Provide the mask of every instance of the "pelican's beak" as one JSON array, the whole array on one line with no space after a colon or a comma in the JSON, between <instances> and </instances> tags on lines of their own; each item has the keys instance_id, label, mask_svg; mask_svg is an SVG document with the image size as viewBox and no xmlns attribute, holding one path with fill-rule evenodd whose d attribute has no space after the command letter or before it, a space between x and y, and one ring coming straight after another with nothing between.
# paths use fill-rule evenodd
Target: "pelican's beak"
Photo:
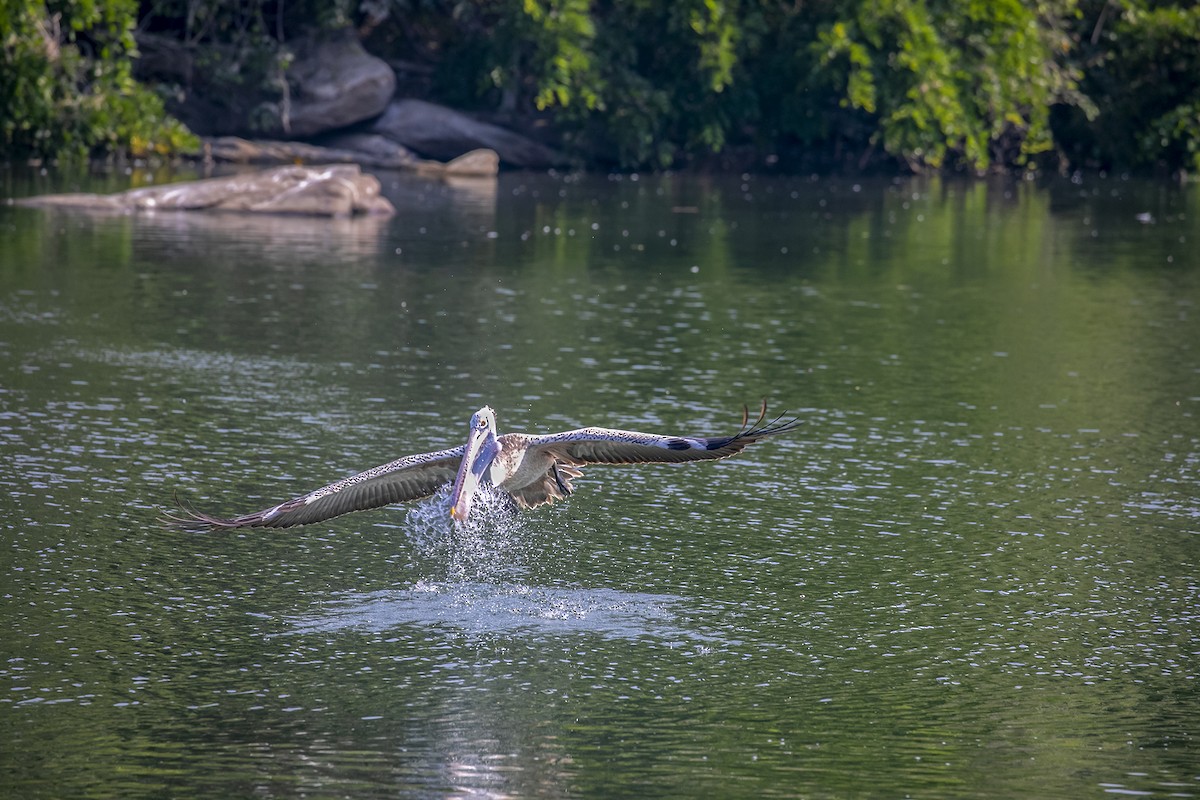
<instances>
[{"instance_id":1,"label":"pelican's beak","mask_svg":"<svg viewBox=\"0 0 1200 800\"><path fill-rule=\"evenodd\" d=\"M494 442L494 432L489 429L481 429L473 426L466 447L450 498L450 516L457 523L465 523L468 517L474 496L496 453Z\"/></svg>"}]
</instances>

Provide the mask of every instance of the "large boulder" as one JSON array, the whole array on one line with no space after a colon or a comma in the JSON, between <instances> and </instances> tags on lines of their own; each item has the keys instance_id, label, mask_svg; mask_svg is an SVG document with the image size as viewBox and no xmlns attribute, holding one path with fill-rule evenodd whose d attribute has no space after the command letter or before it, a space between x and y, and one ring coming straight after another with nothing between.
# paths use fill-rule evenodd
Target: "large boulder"
<instances>
[{"instance_id":1,"label":"large boulder","mask_svg":"<svg viewBox=\"0 0 1200 800\"><path fill-rule=\"evenodd\" d=\"M389 104L386 111L370 127L370 131L384 136L428 158L447 161L473 150L489 149L498 154L501 163L512 167L538 169L567 165L568 161L562 154L527 137L489 123L478 121L467 115L440 105L414 99L398 99Z\"/></svg>"},{"instance_id":2,"label":"large boulder","mask_svg":"<svg viewBox=\"0 0 1200 800\"><path fill-rule=\"evenodd\" d=\"M122 212L203 210L315 215L345 217L361 213L394 213L394 207L380 193L380 183L374 176L362 173L356 164L317 167L286 166L257 172L137 189L110 195L84 194L47 195L19 200L22 205L78 208Z\"/></svg>"},{"instance_id":3,"label":"large boulder","mask_svg":"<svg viewBox=\"0 0 1200 800\"><path fill-rule=\"evenodd\" d=\"M254 71L246 54L229 45L213 44L188 45L168 36L144 33L137 36L141 57L134 62L140 80L165 82L177 89L168 98L168 110L201 136L244 135L274 139L308 137L364 121L383 113L395 91L395 74L385 61L366 53L351 30L302 37L286 43L295 58L281 81Z\"/></svg>"},{"instance_id":4,"label":"large boulder","mask_svg":"<svg viewBox=\"0 0 1200 800\"><path fill-rule=\"evenodd\" d=\"M387 63L367 53L351 31L347 30L330 38L301 40L296 47L296 59L286 76L292 94L285 108L282 103L278 129L260 131L264 135L284 135L304 137L340 128L375 117L385 110L395 91L395 74Z\"/></svg>"}]
</instances>

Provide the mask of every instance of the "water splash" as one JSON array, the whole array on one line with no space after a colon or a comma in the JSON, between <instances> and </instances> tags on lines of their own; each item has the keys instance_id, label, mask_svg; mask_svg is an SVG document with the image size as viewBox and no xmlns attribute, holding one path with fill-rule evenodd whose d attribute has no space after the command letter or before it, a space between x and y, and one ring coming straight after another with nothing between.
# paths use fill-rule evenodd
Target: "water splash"
<instances>
[{"instance_id":1,"label":"water splash","mask_svg":"<svg viewBox=\"0 0 1200 800\"><path fill-rule=\"evenodd\" d=\"M377 633L410 626L438 628L453 634L477 637L501 633L524 633L546 635L566 633L593 633L607 639L658 639L672 645L710 641L713 637L686 625L683 597L600 588L556 588L509 584L470 582L419 581L409 589L344 594L325 604L319 613L291 618L291 634L328 633L351 630Z\"/></svg>"},{"instance_id":2,"label":"water splash","mask_svg":"<svg viewBox=\"0 0 1200 800\"><path fill-rule=\"evenodd\" d=\"M455 636L481 637L517 633L545 635L586 632L614 639L654 638L673 646L688 642L707 643L713 636L688 624L685 598L670 595L602 588L531 585L530 573L543 554L545 534L534 529L547 517L521 515L511 499L503 493L485 488L476 496L468 524L455 526L449 516L449 487L444 487L429 499L408 509L405 528L423 574L410 587L368 592L345 592L325 599L313 613L289 618L292 635L355 630L375 633L412 626L437 628Z\"/></svg>"},{"instance_id":3,"label":"water splash","mask_svg":"<svg viewBox=\"0 0 1200 800\"><path fill-rule=\"evenodd\" d=\"M465 525L453 525L449 515L449 496L452 488L446 485L429 500L411 507L406 516L408 535L414 549L428 564L427 568L441 572L445 580L461 582L518 580L526 574L532 551L532 543L527 535L526 526L512 500L505 494L489 487L481 488L476 496L470 517Z\"/></svg>"}]
</instances>

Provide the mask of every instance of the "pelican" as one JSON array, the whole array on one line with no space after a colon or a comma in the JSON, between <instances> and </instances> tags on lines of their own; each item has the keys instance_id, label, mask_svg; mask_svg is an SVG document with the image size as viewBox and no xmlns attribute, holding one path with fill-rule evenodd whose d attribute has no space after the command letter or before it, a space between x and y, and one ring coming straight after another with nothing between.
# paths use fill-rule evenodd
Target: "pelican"
<instances>
[{"instance_id":1,"label":"pelican","mask_svg":"<svg viewBox=\"0 0 1200 800\"><path fill-rule=\"evenodd\" d=\"M454 448L400 458L259 511L229 518L210 515L181 505L183 515L167 514L169 523L202 529L283 528L325 521L347 513L430 497L443 487L452 484L448 511L456 527L467 522L477 490L489 486L509 497L518 508L524 509L555 502L573 493L572 480L583 475L579 468L594 464L673 463L723 459L760 440L793 430L800 420L782 421L783 415L767 421L765 400L757 420L750 425L748 410L744 408L742 426L735 435L721 437L675 436L597 427L540 435L520 433L497 434L495 412L486 404L472 415L466 444Z\"/></svg>"}]
</instances>

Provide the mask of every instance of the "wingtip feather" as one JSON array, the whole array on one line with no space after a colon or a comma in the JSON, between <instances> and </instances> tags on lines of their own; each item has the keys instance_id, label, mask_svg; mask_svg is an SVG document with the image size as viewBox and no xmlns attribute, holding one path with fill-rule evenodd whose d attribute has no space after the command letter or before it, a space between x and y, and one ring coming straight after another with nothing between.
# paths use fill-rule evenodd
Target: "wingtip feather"
<instances>
[{"instance_id":1,"label":"wingtip feather","mask_svg":"<svg viewBox=\"0 0 1200 800\"><path fill-rule=\"evenodd\" d=\"M748 427L743 424L743 431L739 434L738 438L769 436L790 431L801 425L803 421L799 416L784 420L789 413L786 409L774 417L767 421L767 403L764 397L759 417L753 425Z\"/></svg>"},{"instance_id":2,"label":"wingtip feather","mask_svg":"<svg viewBox=\"0 0 1200 800\"><path fill-rule=\"evenodd\" d=\"M222 518L199 511L181 499L177 491L172 494L177 510L163 510L159 516L159 520L162 524L181 530L198 533L252 526L253 522L244 518Z\"/></svg>"}]
</instances>

